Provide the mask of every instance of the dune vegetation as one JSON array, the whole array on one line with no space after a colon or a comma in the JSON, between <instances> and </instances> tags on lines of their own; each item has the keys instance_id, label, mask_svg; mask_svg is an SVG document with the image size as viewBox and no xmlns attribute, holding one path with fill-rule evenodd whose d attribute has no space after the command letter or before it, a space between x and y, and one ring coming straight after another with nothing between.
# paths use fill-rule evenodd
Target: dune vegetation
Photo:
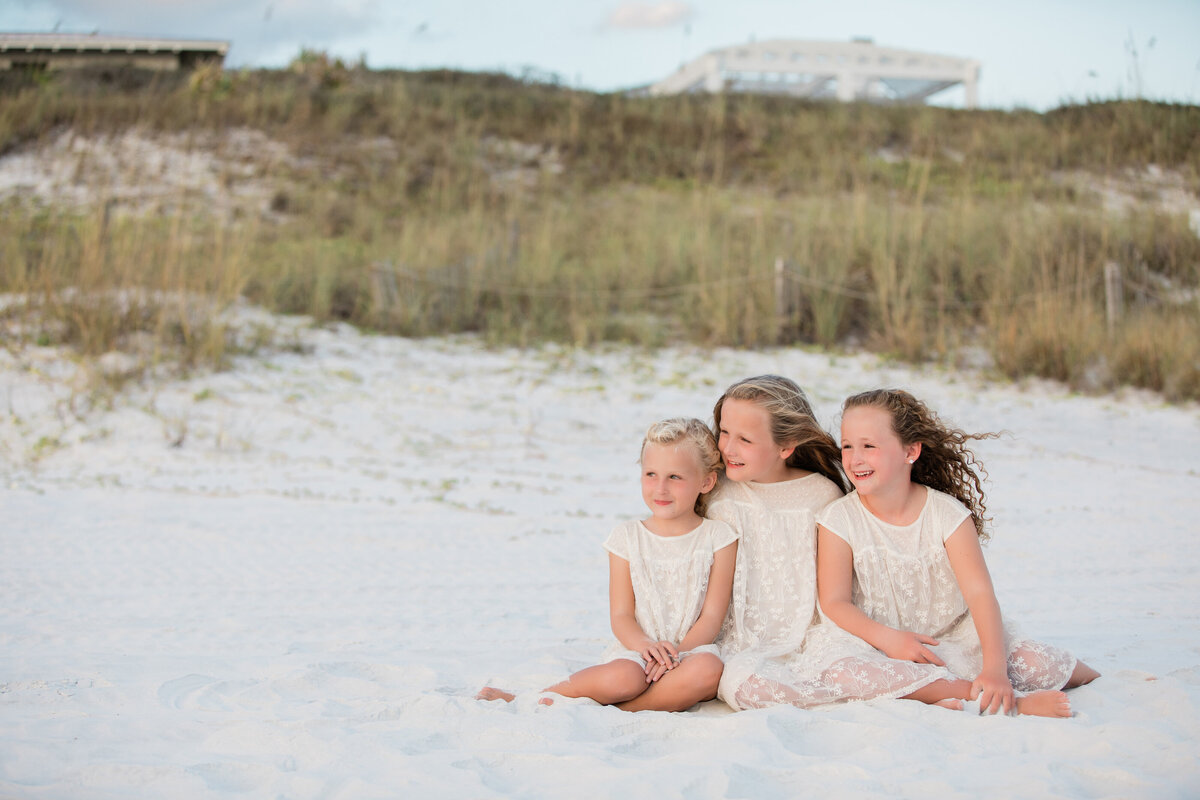
<instances>
[{"instance_id":1,"label":"dune vegetation","mask_svg":"<svg viewBox=\"0 0 1200 800\"><path fill-rule=\"evenodd\" d=\"M1065 106L1046 113L826 103L740 95L652 97L579 91L550 82L496 74L368 70L305 51L287 70L233 72L210 68L179 76L108 73L9 75L0 84L0 158L44 152L65 136L93 145L65 150L75 183L87 183L97 144L134 132L147 141L172 141L176 151L225 154L213 185L184 187L171 160L136 181L160 185L153 202L131 203L119 175L88 184L83 201L59 202L18 186L0 199L0 308L10 342L71 345L85 358L134 349L143 362L216 367L250 341L232 336L219 312L242 299L273 310L413 337L473 331L491 343L695 343L699 346L865 348L906 360L980 364L1002 376L1055 378L1085 391L1145 386L1173 401L1200 400L1200 107L1122 100Z\"/></svg>"}]
</instances>

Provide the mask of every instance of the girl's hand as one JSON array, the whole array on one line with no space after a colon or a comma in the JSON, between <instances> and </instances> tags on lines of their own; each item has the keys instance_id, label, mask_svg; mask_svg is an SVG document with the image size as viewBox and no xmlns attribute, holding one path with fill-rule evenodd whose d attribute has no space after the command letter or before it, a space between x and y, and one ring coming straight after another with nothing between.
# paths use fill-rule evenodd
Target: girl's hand
<instances>
[{"instance_id":1,"label":"girl's hand","mask_svg":"<svg viewBox=\"0 0 1200 800\"><path fill-rule=\"evenodd\" d=\"M981 714L993 714L1000 710L1007 714L1015 705L1015 696L1011 683L1006 675L983 672L977 677L972 684L970 696L972 700L978 699Z\"/></svg>"},{"instance_id":2,"label":"girl's hand","mask_svg":"<svg viewBox=\"0 0 1200 800\"><path fill-rule=\"evenodd\" d=\"M646 669L647 683L652 683L658 680L668 671L678 665L679 661L678 651L673 643L666 641L649 642L642 650L640 654L646 663Z\"/></svg>"},{"instance_id":3,"label":"girl's hand","mask_svg":"<svg viewBox=\"0 0 1200 800\"><path fill-rule=\"evenodd\" d=\"M892 629L881 644L880 648L889 658L920 663L927 663L939 666L945 666L944 662L925 645L938 645L939 641L929 636L907 631L901 631Z\"/></svg>"},{"instance_id":4,"label":"girl's hand","mask_svg":"<svg viewBox=\"0 0 1200 800\"><path fill-rule=\"evenodd\" d=\"M646 681L649 684L657 681L670 670L673 666L666 666L653 661L648 664L647 670Z\"/></svg>"}]
</instances>

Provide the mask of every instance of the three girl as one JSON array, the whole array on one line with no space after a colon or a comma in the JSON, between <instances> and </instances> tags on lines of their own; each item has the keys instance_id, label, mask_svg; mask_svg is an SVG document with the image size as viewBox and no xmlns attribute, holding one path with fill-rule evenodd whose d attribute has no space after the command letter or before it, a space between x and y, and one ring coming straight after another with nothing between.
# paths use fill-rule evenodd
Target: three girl
<instances>
[{"instance_id":1,"label":"three girl","mask_svg":"<svg viewBox=\"0 0 1200 800\"><path fill-rule=\"evenodd\" d=\"M737 552L737 535L726 523L704 518L709 493L716 484L721 461L712 432L698 419L669 419L650 426L641 445L642 496L651 516L619 524L603 545L610 555L610 622L617 641L607 652L603 663L583 669L544 691L567 697L585 697L628 710L682 710L715 697L723 666L714 643L728 608ZM486 686L476 698L514 700L512 693Z\"/></svg>"},{"instance_id":2,"label":"three girl","mask_svg":"<svg viewBox=\"0 0 1200 800\"><path fill-rule=\"evenodd\" d=\"M978 700L981 713L1000 710L1049 716L1070 716L1064 689L1090 682L1099 674L1062 650L1019 637L1002 619L979 544L984 530L984 498L974 456L963 443L989 434L967 434L948 427L911 395L897 390L858 394L845 402L841 446L820 427L801 388L784 377L765 375L739 381L726 391L713 408L717 439L697 420L669 420L650 427L642 447L643 497L652 516L618 526L605 544L610 554L610 615L617 640L602 664L584 669L545 691L569 697L585 697L630 710L682 710L717 695L736 710L784 703L805 707L853 699L900 697L962 709L962 700ZM512 694L487 687L477 697L512 700ZM847 496L838 461L856 490Z\"/></svg>"},{"instance_id":3,"label":"three girl","mask_svg":"<svg viewBox=\"0 0 1200 800\"><path fill-rule=\"evenodd\" d=\"M852 396L845 401L841 430L841 463L856 491L826 507L818 516L820 603L828 617L890 656L915 663L944 665L957 675L971 678L970 699L978 699L981 713L1000 710L1061 717L1070 715L1069 700L1061 690L1088 683L1100 674L1061 649L1022 638L1003 620L979 542L985 537L985 502L975 458L964 443L994 434L968 434L947 425L911 394L898 390L877 390Z\"/></svg>"}]
</instances>

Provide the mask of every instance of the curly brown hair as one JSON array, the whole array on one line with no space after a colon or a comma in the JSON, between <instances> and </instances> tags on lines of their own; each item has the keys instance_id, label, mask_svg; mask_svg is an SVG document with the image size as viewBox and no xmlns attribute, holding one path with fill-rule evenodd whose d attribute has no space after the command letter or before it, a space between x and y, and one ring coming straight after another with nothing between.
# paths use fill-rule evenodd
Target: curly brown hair
<instances>
[{"instance_id":1,"label":"curly brown hair","mask_svg":"<svg viewBox=\"0 0 1200 800\"><path fill-rule=\"evenodd\" d=\"M769 415L772 438L776 444L796 448L786 461L787 466L818 473L829 479L844 493L849 488L840 466L840 448L836 440L819 425L807 397L801 388L790 379L775 375L760 375L739 381L730 386L716 403L713 411L715 435L719 437L723 404L727 399L748 400L759 404Z\"/></svg>"},{"instance_id":2,"label":"curly brown hair","mask_svg":"<svg viewBox=\"0 0 1200 800\"><path fill-rule=\"evenodd\" d=\"M944 422L925 404L906 391L897 389L879 389L853 395L844 402L843 411L863 406L879 408L890 416L893 430L905 446L917 443L921 444L921 453L912 467L911 480L950 495L965 505L971 513L978 537L982 540L988 539L985 494L982 484L988 475L983 465L966 445L967 441L999 438L997 433L967 433Z\"/></svg>"}]
</instances>

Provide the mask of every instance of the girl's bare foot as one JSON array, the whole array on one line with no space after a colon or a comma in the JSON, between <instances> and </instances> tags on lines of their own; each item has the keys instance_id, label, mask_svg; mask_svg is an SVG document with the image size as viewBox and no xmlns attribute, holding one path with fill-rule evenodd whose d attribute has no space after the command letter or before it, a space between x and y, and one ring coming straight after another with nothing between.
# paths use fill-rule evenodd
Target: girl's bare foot
<instances>
[{"instance_id":1,"label":"girl's bare foot","mask_svg":"<svg viewBox=\"0 0 1200 800\"><path fill-rule=\"evenodd\" d=\"M484 687L474 698L484 700L503 700L506 702L511 702L515 699L515 695L506 691L492 687Z\"/></svg>"},{"instance_id":2,"label":"girl's bare foot","mask_svg":"<svg viewBox=\"0 0 1200 800\"><path fill-rule=\"evenodd\" d=\"M964 709L964 704L962 700L951 698L947 698L935 702L933 704L947 709L960 711Z\"/></svg>"},{"instance_id":3,"label":"girl's bare foot","mask_svg":"<svg viewBox=\"0 0 1200 800\"><path fill-rule=\"evenodd\" d=\"M1046 690L1035 692L1017 699L1017 709L1019 714L1058 718L1066 718L1071 716L1070 703L1066 693L1058 690Z\"/></svg>"}]
</instances>

